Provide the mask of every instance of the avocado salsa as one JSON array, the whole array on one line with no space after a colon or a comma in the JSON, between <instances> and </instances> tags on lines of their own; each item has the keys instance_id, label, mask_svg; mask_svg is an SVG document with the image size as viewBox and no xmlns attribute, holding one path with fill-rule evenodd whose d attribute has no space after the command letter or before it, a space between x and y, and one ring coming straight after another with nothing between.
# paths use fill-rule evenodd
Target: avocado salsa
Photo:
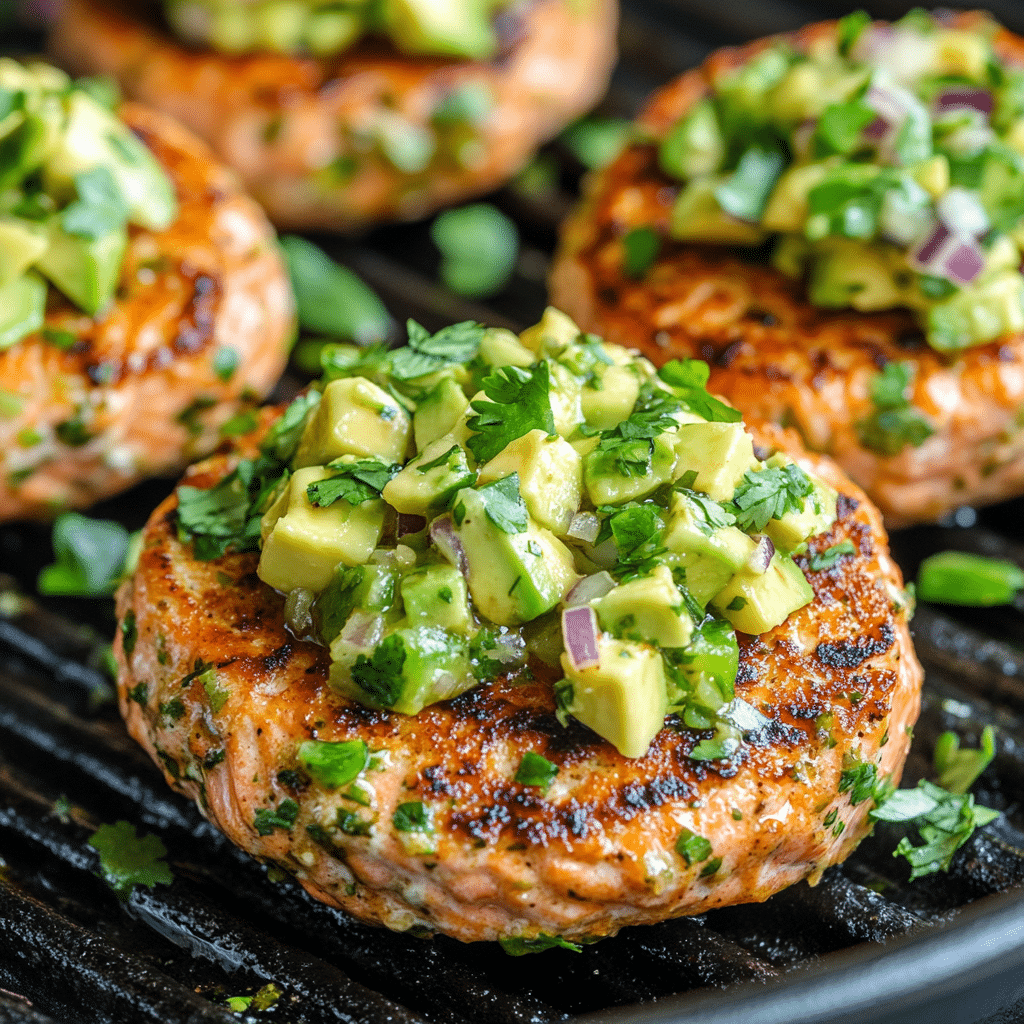
<instances>
[{"instance_id":1,"label":"avocado salsa","mask_svg":"<svg viewBox=\"0 0 1024 1024\"><path fill-rule=\"evenodd\" d=\"M1024 240L1024 69L1006 65L993 45L998 26L984 18L949 22L917 10L892 25L874 23L863 11L841 19L833 30L814 34L800 51L784 38L772 42L741 65L716 72L706 95L672 126L658 147L660 169L683 183L672 211L670 235L679 241L755 245L774 239L772 259L778 270L805 280L813 305L871 311L903 306L913 310L931 347L951 352L1024 330L1024 281L1020 270Z\"/></svg>"},{"instance_id":2,"label":"avocado salsa","mask_svg":"<svg viewBox=\"0 0 1024 1024\"><path fill-rule=\"evenodd\" d=\"M295 634L330 647L330 682L342 695L366 706L412 714L501 674L528 673L532 656L565 673L554 688L561 721L572 715L630 757L642 757L671 712L682 727L716 730L691 756L713 760L733 752L742 734L731 718L739 653L735 630L756 634L773 628L812 599L813 592L792 556L835 521L837 493L780 453L760 459L737 411L706 392L708 368L702 361L673 361L658 371L642 357L580 331L564 314L549 308L539 324L519 334L463 322L432 335L410 321L408 346L395 350L331 345L323 351L324 379L293 402L261 442L260 450L210 489L178 486L178 534L202 560L233 551L260 550L258 577L286 595L285 616Z\"/></svg>"},{"instance_id":3,"label":"avocado salsa","mask_svg":"<svg viewBox=\"0 0 1024 1024\"><path fill-rule=\"evenodd\" d=\"M339 54L369 34L388 37L402 53L479 60L492 58L498 50L498 38L493 22L498 10L509 5L510 0L355 0L340 3L336 0L165 0L167 21L182 39L232 54L261 50L290 54L304 52L323 57Z\"/></svg>"},{"instance_id":4,"label":"avocado salsa","mask_svg":"<svg viewBox=\"0 0 1024 1024\"><path fill-rule=\"evenodd\" d=\"M0 351L43 327L49 282L90 317L100 313L113 298L127 244L129 223L157 231L167 227L176 215L176 199L169 179L151 153L116 115L89 92L90 82L73 83L62 72L43 64L23 64L0 58Z\"/></svg>"}]
</instances>

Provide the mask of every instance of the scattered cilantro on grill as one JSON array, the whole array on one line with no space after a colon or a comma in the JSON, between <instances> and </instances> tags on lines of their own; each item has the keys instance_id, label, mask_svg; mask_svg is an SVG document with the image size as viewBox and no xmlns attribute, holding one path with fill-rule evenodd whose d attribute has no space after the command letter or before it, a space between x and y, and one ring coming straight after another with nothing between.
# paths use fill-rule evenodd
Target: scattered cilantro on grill
<instances>
[{"instance_id":1,"label":"scattered cilantro on grill","mask_svg":"<svg viewBox=\"0 0 1024 1024\"><path fill-rule=\"evenodd\" d=\"M286 831L290 831L294 825L298 815L299 807L298 803L289 797L280 802L277 808L261 808L256 811L253 824L259 834L264 837L272 835L275 830L280 829Z\"/></svg>"},{"instance_id":2,"label":"scattered cilantro on grill","mask_svg":"<svg viewBox=\"0 0 1024 1024\"><path fill-rule=\"evenodd\" d=\"M857 551L852 541L847 539L824 550L810 555L808 566L811 571L822 571L831 569L836 566L843 557L856 555Z\"/></svg>"},{"instance_id":3,"label":"scattered cilantro on grill","mask_svg":"<svg viewBox=\"0 0 1024 1024\"><path fill-rule=\"evenodd\" d=\"M986 557L958 551L949 550L939 552L924 559L918 570L917 595L921 600L938 603L983 607L1014 603L1019 593L1024 590L1024 569L1013 561Z\"/></svg>"},{"instance_id":4,"label":"scattered cilantro on grill","mask_svg":"<svg viewBox=\"0 0 1024 1024\"><path fill-rule=\"evenodd\" d=\"M478 352L485 328L471 321L462 322L445 328L433 335L415 321L409 320L407 324L408 342L406 347L396 350L390 355L388 369L391 375L399 381L415 379L439 371L452 364L465 364L474 358Z\"/></svg>"},{"instance_id":5,"label":"scattered cilantro on grill","mask_svg":"<svg viewBox=\"0 0 1024 1024\"><path fill-rule=\"evenodd\" d=\"M466 442L479 464L491 460L510 443L535 429L540 429L551 435L555 430L549 394L549 368L546 361L539 363L533 370L512 366L501 367L483 378L482 389L488 398L471 401L471 407L476 414L467 421L467 427L475 433Z\"/></svg>"},{"instance_id":6,"label":"scattered cilantro on grill","mask_svg":"<svg viewBox=\"0 0 1024 1024\"><path fill-rule=\"evenodd\" d=\"M770 520L780 518L789 511L800 512L803 506L803 499L813 492L814 486L807 474L797 465L791 463L780 467L767 467L762 470L746 472L742 481L736 489L731 503L738 527L745 532L762 531Z\"/></svg>"},{"instance_id":7,"label":"scattered cilantro on grill","mask_svg":"<svg viewBox=\"0 0 1024 1024\"><path fill-rule=\"evenodd\" d=\"M532 751L528 751L524 754L514 777L515 781L527 786L535 786L546 790L551 784L558 773L558 767L543 756Z\"/></svg>"},{"instance_id":8,"label":"scattered cilantro on grill","mask_svg":"<svg viewBox=\"0 0 1024 1024\"><path fill-rule=\"evenodd\" d=\"M159 884L170 885L174 878L164 859L168 850L157 836L149 834L138 836L132 825L126 821L121 820L112 825L103 823L87 842L99 853L102 877L121 899L126 899L135 885L142 885L152 888Z\"/></svg>"},{"instance_id":9,"label":"scattered cilantro on grill","mask_svg":"<svg viewBox=\"0 0 1024 1024\"><path fill-rule=\"evenodd\" d=\"M948 731L940 735L936 743L933 757L938 785L950 792L956 794L966 793L974 782L991 762L995 755L995 734L992 726L986 726L981 735L981 745L979 749L961 749L959 738L955 733Z\"/></svg>"},{"instance_id":10,"label":"scattered cilantro on grill","mask_svg":"<svg viewBox=\"0 0 1024 1024\"><path fill-rule=\"evenodd\" d=\"M326 507L340 500L356 505L379 498L381 491L401 467L397 465L389 465L377 459L366 459L351 463L331 463L327 468L337 474L307 486L307 497L314 507Z\"/></svg>"},{"instance_id":11,"label":"scattered cilantro on grill","mask_svg":"<svg viewBox=\"0 0 1024 1024\"><path fill-rule=\"evenodd\" d=\"M483 503L487 518L506 534L517 534L525 532L529 525L527 508L520 494L518 473L514 473L509 476L478 488L477 493Z\"/></svg>"},{"instance_id":12,"label":"scattered cilantro on grill","mask_svg":"<svg viewBox=\"0 0 1024 1024\"><path fill-rule=\"evenodd\" d=\"M328 788L334 789L353 781L367 765L369 758L366 744L361 740L334 742L307 740L300 744L298 750L298 761L313 779Z\"/></svg>"},{"instance_id":13,"label":"scattered cilantro on grill","mask_svg":"<svg viewBox=\"0 0 1024 1024\"><path fill-rule=\"evenodd\" d=\"M112 594L124 570L131 542L131 536L125 528L113 521L92 519L73 511L62 515L55 521L52 534L55 563L42 569L37 579L37 588L40 594L51 596L102 597Z\"/></svg>"},{"instance_id":14,"label":"scattered cilantro on grill","mask_svg":"<svg viewBox=\"0 0 1024 1024\"><path fill-rule=\"evenodd\" d=\"M531 938L519 937L508 937L499 939L499 943L506 954L516 956L543 952L555 948L564 949L579 953L583 950L581 946L561 937L540 933L535 937Z\"/></svg>"},{"instance_id":15,"label":"scattered cilantro on grill","mask_svg":"<svg viewBox=\"0 0 1024 1024\"><path fill-rule=\"evenodd\" d=\"M869 389L875 411L855 423L859 440L865 448L885 456L896 456L907 446L919 447L935 432L919 411L912 405L907 394L913 377L912 364L892 362L873 378Z\"/></svg>"}]
</instances>

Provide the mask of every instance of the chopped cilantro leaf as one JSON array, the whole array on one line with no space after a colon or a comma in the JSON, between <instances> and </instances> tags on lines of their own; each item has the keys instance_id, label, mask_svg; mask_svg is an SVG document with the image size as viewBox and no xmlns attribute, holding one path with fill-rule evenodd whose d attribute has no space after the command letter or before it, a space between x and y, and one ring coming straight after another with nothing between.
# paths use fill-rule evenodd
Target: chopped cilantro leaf
<instances>
[{"instance_id":1,"label":"chopped cilantro leaf","mask_svg":"<svg viewBox=\"0 0 1024 1024\"><path fill-rule=\"evenodd\" d=\"M336 474L307 486L307 495L311 504L316 507L327 507L340 500L356 505L379 498L382 489L400 469L400 465L389 465L377 459L366 459L351 463L333 463L327 467Z\"/></svg>"},{"instance_id":2,"label":"chopped cilantro leaf","mask_svg":"<svg viewBox=\"0 0 1024 1024\"><path fill-rule=\"evenodd\" d=\"M490 521L506 534L518 534L527 531L529 523L526 506L520 494L518 473L514 473L509 476L479 488L477 492L484 505L485 512Z\"/></svg>"},{"instance_id":3,"label":"chopped cilantro leaf","mask_svg":"<svg viewBox=\"0 0 1024 1024\"><path fill-rule=\"evenodd\" d=\"M264 837L272 835L277 828L289 832L294 825L298 815L299 807L298 803L289 797L279 803L277 809L267 808L261 808L257 810L254 819L254 826L259 834Z\"/></svg>"},{"instance_id":4,"label":"chopped cilantro leaf","mask_svg":"<svg viewBox=\"0 0 1024 1024\"><path fill-rule=\"evenodd\" d=\"M121 820L112 825L102 824L87 842L99 853L102 877L121 899L126 899L135 885L142 885L152 888L159 884L170 885L174 877L164 859L168 850L157 836L149 834L139 836L132 825L126 821Z\"/></svg>"},{"instance_id":5,"label":"chopped cilantro leaf","mask_svg":"<svg viewBox=\"0 0 1024 1024\"><path fill-rule=\"evenodd\" d=\"M369 758L367 746L362 740L354 740L338 742L307 740L300 744L297 753L298 761L314 780L328 788L334 789L353 781L367 765Z\"/></svg>"},{"instance_id":6,"label":"chopped cilantro leaf","mask_svg":"<svg viewBox=\"0 0 1024 1024\"><path fill-rule=\"evenodd\" d=\"M52 535L55 563L41 570L36 587L42 595L52 596L101 597L110 595L115 589L124 568L131 538L127 530L116 522L89 518L74 511L62 515L55 521Z\"/></svg>"},{"instance_id":7,"label":"chopped cilantro leaf","mask_svg":"<svg viewBox=\"0 0 1024 1024\"><path fill-rule=\"evenodd\" d=\"M534 429L540 429L551 435L555 429L549 394L549 370L547 362L542 362L533 370L512 366L502 367L483 378L482 388L488 400L478 399L470 404L476 415L468 420L467 427L474 432L467 444L478 462L483 463L493 458L510 443Z\"/></svg>"},{"instance_id":8,"label":"chopped cilantro leaf","mask_svg":"<svg viewBox=\"0 0 1024 1024\"><path fill-rule=\"evenodd\" d=\"M221 345L215 350L213 358L213 369L219 379L225 383L229 382L233 376L238 366L240 358L237 350L231 346Z\"/></svg>"},{"instance_id":9,"label":"chopped cilantro leaf","mask_svg":"<svg viewBox=\"0 0 1024 1024\"><path fill-rule=\"evenodd\" d=\"M378 705L385 708L393 706L400 698L404 684L403 671L407 655L402 637L397 634L391 634L379 643L370 658L360 653L351 671L353 679L360 687L366 696Z\"/></svg>"},{"instance_id":10,"label":"chopped cilantro leaf","mask_svg":"<svg viewBox=\"0 0 1024 1024\"><path fill-rule=\"evenodd\" d=\"M389 369L392 376L400 381L416 379L441 370L450 365L467 363L477 355L485 328L481 325L471 321L462 322L445 328L433 335L415 321L409 320L407 324L408 334L408 345L391 353L389 360Z\"/></svg>"},{"instance_id":11,"label":"chopped cilantro leaf","mask_svg":"<svg viewBox=\"0 0 1024 1024\"><path fill-rule=\"evenodd\" d=\"M786 164L786 159L778 148L766 148L760 144L754 144L744 151L732 176L715 190L715 197L723 210L741 220L753 222L759 221L767 203L769 196Z\"/></svg>"},{"instance_id":12,"label":"chopped cilantro leaf","mask_svg":"<svg viewBox=\"0 0 1024 1024\"><path fill-rule=\"evenodd\" d=\"M137 632L136 613L132 610L128 610L120 624L120 631L122 639L122 647L126 658L130 658L134 651L138 636Z\"/></svg>"},{"instance_id":13,"label":"chopped cilantro leaf","mask_svg":"<svg viewBox=\"0 0 1024 1024\"><path fill-rule=\"evenodd\" d=\"M642 278L656 261L661 244L661 238L657 231L648 225L631 229L622 239L623 253L623 270L627 277L638 279Z\"/></svg>"},{"instance_id":14,"label":"chopped cilantro leaf","mask_svg":"<svg viewBox=\"0 0 1024 1024\"><path fill-rule=\"evenodd\" d=\"M618 563L613 571L625 580L644 575L654 568L658 557L665 550L661 542L664 524L659 507L650 503L623 507L612 512L606 522L618 550Z\"/></svg>"},{"instance_id":15,"label":"chopped cilantro leaf","mask_svg":"<svg viewBox=\"0 0 1024 1024\"><path fill-rule=\"evenodd\" d=\"M920 447L935 431L910 401L908 394L914 373L912 364L891 362L873 378L870 388L870 395L875 408L872 413L855 424L859 440L864 447L881 455L896 456L907 446Z\"/></svg>"},{"instance_id":16,"label":"chopped cilantro leaf","mask_svg":"<svg viewBox=\"0 0 1024 1024\"><path fill-rule=\"evenodd\" d=\"M507 937L499 939L499 944L505 953L511 956L519 956L543 952L555 948L566 949L577 953L582 952L582 946L558 936L554 936L543 933L539 933L535 938L516 937Z\"/></svg>"},{"instance_id":17,"label":"chopped cilantro leaf","mask_svg":"<svg viewBox=\"0 0 1024 1024\"><path fill-rule=\"evenodd\" d=\"M141 707L145 707L148 701L149 688L147 683L141 682L127 691L127 698L136 703Z\"/></svg>"},{"instance_id":18,"label":"chopped cilantro leaf","mask_svg":"<svg viewBox=\"0 0 1024 1024\"><path fill-rule=\"evenodd\" d=\"M813 553L809 559L809 568L813 571L823 571L831 569L845 556L854 556L857 552L853 542L848 539L831 546L822 552Z\"/></svg>"},{"instance_id":19,"label":"chopped cilantro leaf","mask_svg":"<svg viewBox=\"0 0 1024 1024\"><path fill-rule=\"evenodd\" d=\"M659 370L659 375L664 382L670 385L687 410L711 422L739 422L742 417L739 411L709 394L705 388L709 375L709 367L704 361L688 359L689 360L671 360Z\"/></svg>"},{"instance_id":20,"label":"chopped cilantro leaf","mask_svg":"<svg viewBox=\"0 0 1024 1024\"><path fill-rule=\"evenodd\" d=\"M546 790L551 784L558 773L558 767L541 755L528 750L523 756L519 766L514 777L515 781L527 786L535 786Z\"/></svg>"},{"instance_id":21,"label":"chopped cilantro leaf","mask_svg":"<svg viewBox=\"0 0 1024 1024\"><path fill-rule=\"evenodd\" d=\"M736 518L729 510L713 499L701 493L676 486L676 490L685 498L694 519L694 525L707 536L711 536L718 530L734 524Z\"/></svg>"},{"instance_id":22,"label":"chopped cilantro leaf","mask_svg":"<svg viewBox=\"0 0 1024 1024\"><path fill-rule=\"evenodd\" d=\"M696 834L687 828L683 828L679 834L675 847L676 852L680 855L688 866L705 861L710 857L713 851L711 843L705 838Z\"/></svg>"},{"instance_id":23,"label":"chopped cilantro leaf","mask_svg":"<svg viewBox=\"0 0 1024 1024\"><path fill-rule=\"evenodd\" d=\"M60 226L68 234L91 240L95 240L118 231L123 231L129 215L128 204L118 184L110 170L103 166L96 166L75 175L75 187L78 198L67 207L60 216Z\"/></svg>"},{"instance_id":24,"label":"chopped cilantro leaf","mask_svg":"<svg viewBox=\"0 0 1024 1024\"><path fill-rule=\"evenodd\" d=\"M784 466L746 472L732 499L737 527L746 532L760 532L771 519L779 519L789 511L800 512L803 505L802 499L813 492L814 486L807 474L797 464L789 463Z\"/></svg>"},{"instance_id":25,"label":"chopped cilantro leaf","mask_svg":"<svg viewBox=\"0 0 1024 1024\"><path fill-rule=\"evenodd\" d=\"M399 804L392 816L392 824L396 831L407 832L425 832L433 830L429 811L421 801L412 801Z\"/></svg>"},{"instance_id":26,"label":"chopped cilantro leaf","mask_svg":"<svg viewBox=\"0 0 1024 1024\"><path fill-rule=\"evenodd\" d=\"M850 792L850 805L856 805L867 799L874 797L878 782L876 764L861 761L856 757L848 755L844 760L844 766L840 776L839 789L840 793Z\"/></svg>"},{"instance_id":27,"label":"chopped cilantro leaf","mask_svg":"<svg viewBox=\"0 0 1024 1024\"><path fill-rule=\"evenodd\" d=\"M272 425L260 447L261 453L268 458L282 464L288 462L294 454L309 418L321 402L321 395L319 391L312 389L305 392L292 401L280 418Z\"/></svg>"},{"instance_id":28,"label":"chopped cilantro leaf","mask_svg":"<svg viewBox=\"0 0 1024 1024\"><path fill-rule=\"evenodd\" d=\"M838 20L836 24L836 38L837 48L840 54L845 57L849 54L851 49L863 31L871 22L871 16L863 10L858 10Z\"/></svg>"}]
</instances>

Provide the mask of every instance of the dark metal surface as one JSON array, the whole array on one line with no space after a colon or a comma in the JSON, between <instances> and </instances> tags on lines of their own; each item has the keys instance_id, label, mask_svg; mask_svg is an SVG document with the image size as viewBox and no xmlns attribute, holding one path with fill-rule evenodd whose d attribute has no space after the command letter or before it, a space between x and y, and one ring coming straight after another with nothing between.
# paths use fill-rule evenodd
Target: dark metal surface
<instances>
[{"instance_id":1,"label":"dark metal surface","mask_svg":"<svg viewBox=\"0 0 1024 1024\"><path fill-rule=\"evenodd\" d=\"M1024 817L1024 616L1013 610L956 613L921 607L915 623L918 649L928 670L924 708L906 775L911 782L928 771L935 737L951 727L973 745L987 723L997 728L998 758L978 783L978 800L1007 813L958 853L949 873L907 884L907 869L891 857L897 833L880 829L846 864L828 872L819 887L797 886L764 903L631 930L575 954L559 950L527 959L510 959L494 946L419 939L371 928L308 898L294 882L278 877L234 849L189 804L172 793L119 723L97 655L114 624L109 603L10 601L11 582L26 595L51 555L45 527L0 526L0 838L0 1024L191 1024L242 1019L224 1006L225 996L251 995L269 981L283 991L276 1006L243 1017L292 1024L338 1021L371 1024L535 1024L566 1020L607 1024L915 1024L1007 1024L1024 1019ZM357 241L318 240L375 286L399 322L411 315L431 328L468 318L520 328L539 318L556 222L569 206L579 166L557 145L551 148L564 186L539 196L506 189L493 198L520 226L523 243L516 276L504 293L487 304L466 303L436 285L437 256L424 224L381 229ZM757 4L688 0L627 0L621 36L623 58L604 112L630 117L649 91L718 47L843 12L840 5L762 0ZM97 876L98 858L85 841L98 824L120 820L163 838L176 879L172 886L136 891L122 904ZM894 536L894 553L910 577L924 555L947 546L1024 560L1024 502L1017 501L960 520L971 525L918 529ZM94 511L136 528L170 487L167 481L150 483ZM39 46L37 35L9 29L0 47L27 51ZM1024 4L988 4L1012 27L1024 30ZM893 15L901 4L865 4L876 14Z\"/></svg>"}]
</instances>

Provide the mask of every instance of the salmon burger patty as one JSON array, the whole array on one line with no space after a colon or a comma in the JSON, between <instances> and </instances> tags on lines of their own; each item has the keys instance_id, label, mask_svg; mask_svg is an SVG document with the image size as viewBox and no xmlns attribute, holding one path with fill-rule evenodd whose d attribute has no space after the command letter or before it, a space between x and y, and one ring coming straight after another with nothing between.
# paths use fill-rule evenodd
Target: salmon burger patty
<instances>
[{"instance_id":1,"label":"salmon burger patty","mask_svg":"<svg viewBox=\"0 0 1024 1024\"><path fill-rule=\"evenodd\" d=\"M718 52L654 96L637 123L636 141L590 182L581 205L564 225L551 276L552 299L587 328L639 349L656 362L685 355L708 360L714 387L752 419L795 427L809 448L831 455L879 505L890 527L934 520L963 504L995 502L1024 490L1024 298L1014 233L1024 179L1016 110L1005 91L1024 69L1024 42L973 14L941 22L916 14L893 26L848 19ZM763 150L764 123L717 151L715 116L728 128L729 105L749 86L755 106L789 119ZM898 150L899 128L924 123L917 153ZM762 93L753 81L760 74L776 75ZM749 143L752 155L741 174L742 146ZM718 197L742 217L722 211Z\"/></svg>"},{"instance_id":2,"label":"salmon burger patty","mask_svg":"<svg viewBox=\"0 0 1024 1024\"><path fill-rule=\"evenodd\" d=\"M617 12L614 0L591 0L583 9L565 0L531 0L506 7L496 18L497 51L485 59L406 55L385 39L370 38L330 57L260 51L238 55L192 49L174 39L155 14L104 0L69 0L54 27L49 46L56 60L79 73L113 75L129 96L169 112L209 142L222 159L235 168L278 226L354 231L380 221L413 219L497 187L519 170L540 144L592 107L604 91L614 59Z\"/></svg>"},{"instance_id":3,"label":"salmon burger patty","mask_svg":"<svg viewBox=\"0 0 1024 1024\"><path fill-rule=\"evenodd\" d=\"M173 472L216 447L228 418L266 397L283 369L294 328L293 297L272 229L258 206L241 190L236 179L199 140L163 114L134 103L124 103L116 113L162 166L176 197L177 214L162 230L130 225L111 300L91 316L50 285L43 325L0 352L0 391L6 406L0 421L0 519L49 518L64 509L85 507L150 476Z\"/></svg>"},{"instance_id":4,"label":"salmon burger patty","mask_svg":"<svg viewBox=\"0 0 1024 1024\"><path fill-rule=\"evenodd\" d=\"M319 399L300 399L281 420L195 467L148 521L137 567L118 593L118 690L127 727L177 789L244 850L293 874L311 894L366 921L478 940L602 936L623 927L767 897L844 859L871 828L867 790L899 779L918 709L922 674L911 644L902 581L877 510L830 460L805 454L794 434L765 425L750 433L699 386L699 364L676 364L673 386L657 383L650 364L589 336L562 346L524 334L535 361L507 333L483 332L469 369L438 353L472 354L466 333L426 337L392 357L392 393L341 372ZM537 381L550 381L555 430L514 437L497 456L488 450L487 403L478 395L463 420L437 422L438 395L474 390L479 359L504 368L483 380L483 396L519 380L530 393L518 405L537 409ZM299 467L365 442L368 408L391 439L410 432L397 401L425 373L429 390L413 413L418 454L404 469L348 454L321 468L300 468L269 490L260 480L275 458ZM348 539L381 517L366 550L309 584L321 554L281 555L327 521L348 523ZM582 451L584 495L575 492L560 523L538 525L561 483L534 490L539 465L575 466L573 450ZM752 488L785 478L812 495L751 525L742 515ZM647 425L661 488L646 486L620 457ZM759 600L761 582L785 564L800 596L781 609ZM633 411L610 417L611 381L638 371L643 379ZM732 455L718 464L687 454L687 433L730 438ZM715 545L737 544L745 561L705 592ZM598 403L579 413L579 381L596 367ZM725 471L741 478L732 504L710 498ZM340 429L324 432L324 409L341 410ZM442 501L408 512L431 486ZM525 565L507 587L513 549ZM769 530L752 539L731 523ZM782 555L787 522L793 555ZM361 411L338 397L355 393ZM599 361L580 372L586 352Z\"/></svg>"}]
</instances>

